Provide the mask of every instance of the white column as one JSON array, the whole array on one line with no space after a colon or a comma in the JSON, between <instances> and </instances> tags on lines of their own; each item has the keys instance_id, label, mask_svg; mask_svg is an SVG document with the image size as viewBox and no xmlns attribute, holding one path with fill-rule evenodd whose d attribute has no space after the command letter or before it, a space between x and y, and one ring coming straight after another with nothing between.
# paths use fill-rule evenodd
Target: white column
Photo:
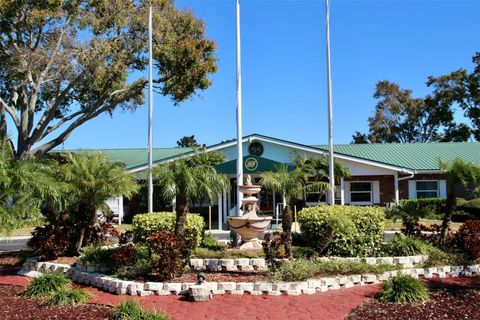
<instances>
[{"instance_id":1,"label":"white column","mask_svg":"<svg viewBox=\"0 0 480 320\"><path fill-rule=\"evenodd\" d=\"M394 187L395 203L398 204L399 202L399 185L398 172L395 172L394 177Z\"/></svg>"},{"instance_id":2,"label":"white column","mask_svg":"<svg viewBox=\"0 0 480 320\"><path fill-rule=\"evenodd\" d=\"M341 177L340 180L340 204L343 205L345 204L345 188L344 177Z\"/></svg>"},{"instance_id":3,"label":"white column","mask_svg":"<svg viewBox=\"0 0 480 320\"><path fill-rule=\"evenodd\" d=\"M223 220L221 221L226 221L227 214L228 208L228 199L227 192L225 189L223 192ZM220 230L223 229L223 223L219 228Z\"/></svg>"},{"instance_id":4,"label":"white column","mask_svg":"<svg viewBox=\"0 0 480 320\"><path fill-rule=\"evenodd\" d=\"M222 198L222 194L220 193L217 194L218 213L218 228L216 229L220 230L222 229L223 221L223 211Z\"/></svg>"},{"instance_id":5,"label":"white column","mask_svg":"<svg viewBox=\"0 0 480 320\"><path fill-rule=\"evenodd\" d=\"M174 197L171 202L172 208L172 212L176 212L176 198Z\"/></svg>"},{"instance_id":6,"label":"white column","mask_svg":"<svg viewBox=\"0 0 480 320\"><path fill-rule=\"evenodd\" d=\"M123 195L120 195L118 198L118 224L121 225L122 223L123 218L124 214L123 201Z\"/></svg>"},{"instance_id":7,"label":"white column","mask_svg":"<svg viewBox=\"0 0 480 320\"><path fill-rule=\"evenodd\" d=\"M273 212L273 216L275 216L276 212L276 200L275 193L276 192L272 191L272 204Z\"/></svg>"}]
</instances>

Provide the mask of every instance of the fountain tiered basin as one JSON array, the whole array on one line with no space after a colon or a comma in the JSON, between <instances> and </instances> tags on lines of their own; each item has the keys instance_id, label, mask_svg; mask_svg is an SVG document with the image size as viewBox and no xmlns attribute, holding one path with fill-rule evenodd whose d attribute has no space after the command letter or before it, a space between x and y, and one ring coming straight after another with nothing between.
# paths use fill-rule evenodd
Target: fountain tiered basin
<instances>
[{"instance_id":1,"label":"fountain tiered basin","mask_svg":"<svg viewBox=\"0 0 480 320\"><path fill-rule=\"evenodd\" d=\"M264 233L270 225L272 217L257 216L256 210L258 199L252 195L259 193L261 190L261 186L252 184L249 175L246 184L239 186L239 191L247 196L242 199L242 206L244 209L245 214L234 217L228 217L227 219L231 229L240 234L241 240L240 249L262 249L260 237L263 237Z\"/></svg>"}]
</instances>

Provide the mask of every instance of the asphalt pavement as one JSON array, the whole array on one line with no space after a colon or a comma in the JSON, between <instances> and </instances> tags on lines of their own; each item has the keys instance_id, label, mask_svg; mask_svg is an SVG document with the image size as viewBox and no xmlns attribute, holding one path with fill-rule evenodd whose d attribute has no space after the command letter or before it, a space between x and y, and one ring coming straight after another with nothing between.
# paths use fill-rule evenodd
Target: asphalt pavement
<instances>
[{"instance_id":1,"label":"asphalt pavement","mask_svg":"<svg viewBox=\"0 0 480 320\"><path fill-rule=\"evenodd\" d=\"M0 238L0 253L12 251L17 251L24 250L28 249L27 242L30 237L26 236L27 237L20 237L4 238Z\"/></svg>"}]
</instances>

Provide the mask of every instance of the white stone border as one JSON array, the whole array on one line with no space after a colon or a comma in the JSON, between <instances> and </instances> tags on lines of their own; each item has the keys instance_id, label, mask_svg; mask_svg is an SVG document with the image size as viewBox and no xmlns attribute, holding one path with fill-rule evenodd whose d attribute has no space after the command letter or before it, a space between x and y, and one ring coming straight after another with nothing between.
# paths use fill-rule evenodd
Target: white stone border
<instances>
[{"instance_id":1,"label":"white stone border","mask_svg":"<svg viewBox=\"0 0 480 320\"><path fill-rule=\"evenodd\" d=\"M192 271L251 271L255 270L262 271L267 269L265 259L261 258L250 259L248 258L239 258L235 259L190 259L190 267ZM339 257L322 257L317 259L320 261L329 261L338 262L342 261L363 262L372 265L393 264L398 265L402 265L403 268L413 268L414 266L424 262L429 258L425 255L418 255L416 256L381 257L369 257L361 258L353 257L349 258Z\"/></svg>"},{"instance_id":2,"label":"white stone border","mask_svg":"<svg viewBox=\"0 0 480 320\"><path fill-rule=\"evenodd\" d=\"M278 295L285 294L289 295L312 294L345 288L384 281L401 273L417 277L422 276L430 279L436 274L439 278L480 275L480 264L467 266L450 266L419 268L410 268L385 272L381 274L360 274L344 276L326 277L295 282L207 282L202 285L213 294L234 294L238 295L246 293L253 295ZM93 286L105 291L119 295L125 294L143 296L155 295L186 294L195 283L186 283L152 282L140 283L132 281L126 281L110 277L99 273L83 271L69 265L47 262L39 262L34 258L29 258L18 273L27 276L37 276L39 272L54 271L60 271L66 273L69 278L78 283Z\"/></svg>"}]
</instances>

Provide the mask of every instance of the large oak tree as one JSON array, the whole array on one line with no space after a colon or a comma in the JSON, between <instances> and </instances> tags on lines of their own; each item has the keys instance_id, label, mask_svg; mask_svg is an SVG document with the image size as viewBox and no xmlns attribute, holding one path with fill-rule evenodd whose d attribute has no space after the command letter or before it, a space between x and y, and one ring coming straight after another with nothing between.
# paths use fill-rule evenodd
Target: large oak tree
<instances>
[{"instance_id":1,"label":"large oak tree","mask_svg":"<svg viewBox=\"0 0 480 320\"><path fill-rule=\"evenodd\" d=\"M368 118L369 132L365 133L356 132L353 136L353 143L429 142L434 141L466 141L473 135L476 140L480 141L480 51L472 58L475 66L471 73L464 69L460 69L449 74L438 77L430 76L426 84L433 89L432 93L424 97L413 97L411 90L403 89L396 83L385 80L377 82L374 98L378 101L372 116ZM470 120L470 126L466 123L454 123L454 113L457 107L464 111L464 116Z\"/></svg>"},{"instance_id":2,"label":"large oak tree","mask_svg":"<svg viewBox=\"0 0 480 320\"><path fill-rule=\"evenodd\" d=\"M17 159L40 156L65 141L77 127L103 113L111 114L117 109L135 109L143 103L143 92L147 84L146 79L138 75L147 68L147 37L148 5L150 1L117 0L0 0L0 136L12 135L9 124L17 131L15 153ZM176 9L173 2L168 0L152 0L153 7L154 61L157 72L154 80L156 92L171 96L175 105L199 91L208 88L211 83L207 76L216 71L215 44L204 36L204 23L187 11Z\"/></svg>"}]
</instances>

